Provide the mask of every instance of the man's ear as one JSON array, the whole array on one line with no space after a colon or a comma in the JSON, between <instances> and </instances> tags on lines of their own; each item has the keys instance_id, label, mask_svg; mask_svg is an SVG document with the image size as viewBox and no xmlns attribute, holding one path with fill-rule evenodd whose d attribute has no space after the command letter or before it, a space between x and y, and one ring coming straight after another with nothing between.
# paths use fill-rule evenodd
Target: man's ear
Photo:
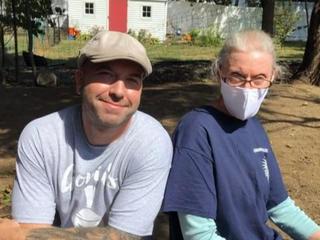
<instances>
[{"instance_id":1,"label":"man's ear","mask_svg":"<svg viewBox=\"0 0 320 240\"><path fill-rule=\"evenodd\" d=\"M82 88L83 88L85 83L84 82L84 75L82 70L78 69L77 71L76 69L75 76L76 92L79 95L81 95Z\"/></svg>"}]
</instances>

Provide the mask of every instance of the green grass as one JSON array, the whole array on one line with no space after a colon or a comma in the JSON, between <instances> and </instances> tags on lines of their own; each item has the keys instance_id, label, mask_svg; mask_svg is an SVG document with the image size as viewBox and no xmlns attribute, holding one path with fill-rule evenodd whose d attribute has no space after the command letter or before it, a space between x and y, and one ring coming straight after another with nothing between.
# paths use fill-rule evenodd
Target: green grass
<instances>
[{"instance_id":1,"label":"green grass","mask_svg":"<svg viewBox=\"0 0 320 240\"><path fill-rule=\"evenodd\" d=\"M147 46L147 50L149 55L153 62L161 61L166 60L179 60L183 61L188 60L210 60L214 59L217 55L221 47L202 47L185 44L174 44L170 45L166 44L159 44L161 45ZM291 60L302 59L304 53L305 43L303 42L288 42L281 48L278 46L276 46L276 53L278 58L282 60Z\"/></svg>"},{"instance_id":2,"label":"green grass","mask_svg":"<svg viewBox=\"0 0 320 240\"><path fill-rule=\"evenodd\" d=\"M162 61L167 60L178 60L182 61L189 60L212 60L217 54L219 49L217 48L207 47L203 47L195 46L187 44L175 44L171 45L165 44L158 44L160 45L148 46L147 45L147 49L149 56L152 60L154 62Z\"/></svg>"},{"instance_id":3,"label":"green grass","mask_svg":"<svg viewBox=\"0 0 320 240\"><path fill-rule=\"evenodd\" d=\"M282 60L302 60L306 43L304 42L298 41L296 42L286 42L283 47L281 47L277 46L276 49L278 58Z\"/></svg>"},{"instance_id":4,"label":"green grass","mask_svg":"<svg viewBox=\"0 0 320 240\"><path fill-rule=\"evenodd\" d=\"M146 46L150 59L154 62L170 60L184 61L189 60L210 60L214 59L221 47L204 47L196 46L184 43L166 43L164 44L159 44ZM72 62L78 55L79 51L86 41L84 40L67 40L64 36L62 40L58 45L52 46L46 41L39 38L34 38L34 52L39 55L45 57L51 61L56 63L59 62ZM276 50L278 58L282 60L293 60L302 59L303 56L305 43L303 42L287 42L281 48L277 46ZM27 40L26 35L19 35L19 53L27 49ZM13 53L13 40L11 36L6 36L6 41L8 41L7 50L9 53Z\"/></svg>"}]
</instances>

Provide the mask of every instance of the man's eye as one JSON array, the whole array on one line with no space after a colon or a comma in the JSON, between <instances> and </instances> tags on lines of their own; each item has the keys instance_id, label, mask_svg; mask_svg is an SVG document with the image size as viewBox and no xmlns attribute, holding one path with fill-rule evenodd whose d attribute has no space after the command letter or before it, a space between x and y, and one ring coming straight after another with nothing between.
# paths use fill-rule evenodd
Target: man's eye
<instances>
[{"instance_id":1,"label":"man's eye","mask_svg":"<svg viewBox=\"0 0 320 240\"><path fill-rule=\"evenodd\" d=\"M114 75L111 71L104 71L106 70L98 72L99 75L102 75L111 79L112 77L113 79Z\"/></svg>"},{"instance_id":2,"label":"man's eye","mask_svg":"<svg viewBox=\"0 0 320 240\"><path fill-rule=\"evenodd\" d=\"M113 75L113 73L109 71L103 71L100 73L107 75Z\"/></svg>"},{"instance_id":3,"label":"man's eye","mask_svg":"<svg viewBox=\"0 0 320 240\"><path fill-rule=\"evenodd\" d=\"M137 77L131 77L127 79L129 80L128 81L132 82L133 83L139 84L141 81L141 79Z\"/></svg>"}]
</instances>

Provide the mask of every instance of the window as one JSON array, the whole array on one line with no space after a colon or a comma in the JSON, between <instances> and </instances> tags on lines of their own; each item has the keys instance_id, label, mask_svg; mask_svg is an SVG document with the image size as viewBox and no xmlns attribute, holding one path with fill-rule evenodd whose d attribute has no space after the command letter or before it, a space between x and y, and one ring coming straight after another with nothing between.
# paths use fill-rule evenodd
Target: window
<instances>
[{"instance_id":1,"label":"window","mask_svg":"<svg viewBox=\"0 0 320 240\"><path fill-rule=\"evenodd\" d=\"M85 14L94 14L94 3L90 2L85 2Z\"/></svg>"},{"instance_id":2,"label":"window","mask_svg":"<svg viewBox=\"0 0 320 240\"><path fill-rule=\"evenodd\" d=\"M151 17L151 6L143 6L142 9L142 17L149 18Z\"/></svg>"}]
</instances>

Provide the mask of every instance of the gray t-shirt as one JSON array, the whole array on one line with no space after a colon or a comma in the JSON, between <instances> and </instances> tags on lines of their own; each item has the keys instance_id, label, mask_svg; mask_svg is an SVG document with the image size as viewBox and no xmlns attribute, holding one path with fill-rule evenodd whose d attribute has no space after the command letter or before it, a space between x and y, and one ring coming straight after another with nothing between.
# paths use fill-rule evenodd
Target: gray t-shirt
<instances>
[{"instance_id":1,"label":"gray t-shirt","mask_svg":"<svg viewBox=\"0 0 320 240\"><path fill-rule=\"evenodd\" d=\"M80 106L73 106L35 120L28 124L23 131L19 140L16 170L17 176L14 184L12 204L12 215L18 222L52 224L57 210L60 217L62 227L88 227L109 225L121 230L141 236L151 235L153 227L153 222L160 208L172 157L172 143L168 134L158 121L146 114L138 111L134 114L129 127L123 135L109 145L103 146L91 146L83 132L80 117Z\"/></svg>"}]
</instances>

